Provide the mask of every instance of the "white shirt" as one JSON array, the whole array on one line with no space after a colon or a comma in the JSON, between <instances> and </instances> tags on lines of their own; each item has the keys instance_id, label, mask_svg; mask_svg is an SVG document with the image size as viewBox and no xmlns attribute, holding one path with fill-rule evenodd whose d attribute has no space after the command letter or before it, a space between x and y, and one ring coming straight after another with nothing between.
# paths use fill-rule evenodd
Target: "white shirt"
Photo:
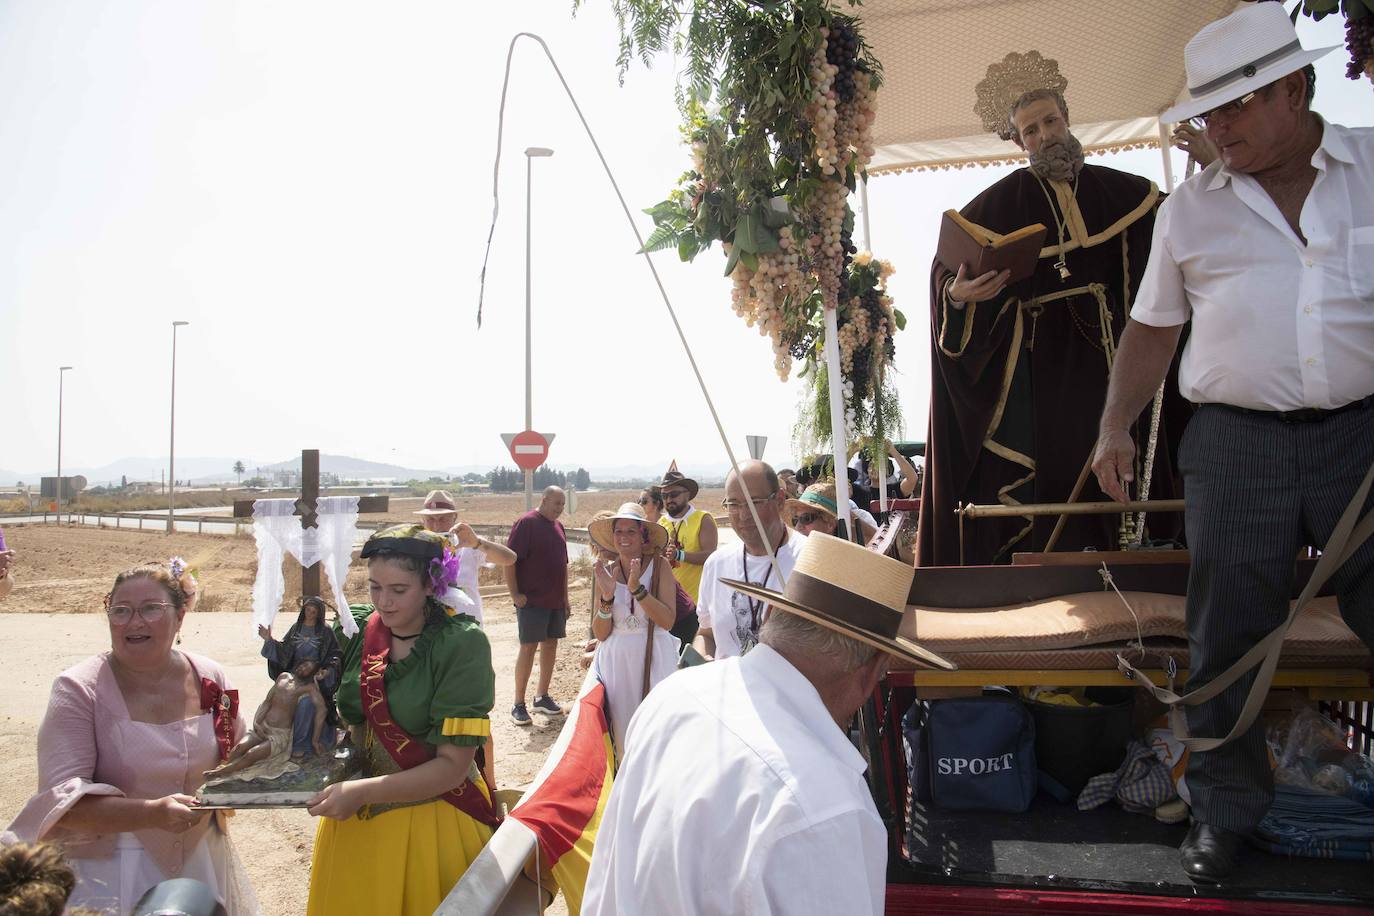
<instances>
[{"instance_id":1,"label":"white shirt","mask_svg":"<svg viewBox=\"0 0 1374 916\"><path fill-rule=\"evenodd\" d=\"M1164 327L1193 321L1178 375L1181 394L1194 403L1222 403L1265 411L1338 407L1374 392L1374 128L1349 128L1324 122L1322 142L1310 161L1318 172L1298 222L1308 243L1305 247L1266 192L1252 176L1226 169L1220 160L1186 182L1162 204L1155 226L1151 255L1131 316L1143 324Z\"/></svg>"},{"instance_id":2,"label":"white shirt","mask_svg":"<svg viewBox=\"0 0 1374 916\"><path fill-rule=\"evenodd\" d=\"M627 754L616 778L594 847L582 912L586 914L654 914L785 914L789 916L882 914L887 856L886 834L863 777L864 761L829 714L813 685L779 654L761 644L747 655L675 673L650 692L630 723ZM708 760L709 765L691 767L692 778L684 779L683 761Z\"/></svg>"},{"instance_id":3,"label":"white shirt","mask_svg":"<svg viewBox=\"0 0 1374 916\"><path fill-rule=\"evenodd\" d=\"M721 579L747 580L754 583L763 583L775 590L781 590L783 586L767 557L746 555L745 546L741 543L716 550L705 562L698 596L697 611L700 627L712 629L716 647L715 658L725 658L741 655L744 644L752 644L763 619L764 604L722 584ZM789 528L787 540L780 546L777 556L778 565L784 578L790 574L805 540L803 536Z\"/></svg>"}]
</instances>

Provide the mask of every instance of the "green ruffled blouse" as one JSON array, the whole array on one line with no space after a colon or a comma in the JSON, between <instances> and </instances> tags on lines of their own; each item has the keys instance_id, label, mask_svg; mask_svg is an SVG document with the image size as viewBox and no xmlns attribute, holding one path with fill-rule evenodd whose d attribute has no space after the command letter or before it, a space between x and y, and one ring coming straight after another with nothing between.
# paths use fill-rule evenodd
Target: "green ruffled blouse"
<instances>
[{"instance_id":1,"label":"green ruffled blouse","mask_svg":"<svg viewBox=\"0 0 1374 916\"><path fill-rule=\"evenodd\" d=\"M384 675L387 701L394 721L407 733L435 745L446 743L462 746L481 747L490 735L489 714L494 704L494 678L489 641L473 617L458 614L427 624L404 659L390 662ZM360 670L366 622L373 612L373 605L352 605L349 609L360 631L350 640L336 622L334 631L343 655L343 672L336 698L339 715L346 724L357 725L365 722L360 693Z\"/></svg>"}]
</instances>

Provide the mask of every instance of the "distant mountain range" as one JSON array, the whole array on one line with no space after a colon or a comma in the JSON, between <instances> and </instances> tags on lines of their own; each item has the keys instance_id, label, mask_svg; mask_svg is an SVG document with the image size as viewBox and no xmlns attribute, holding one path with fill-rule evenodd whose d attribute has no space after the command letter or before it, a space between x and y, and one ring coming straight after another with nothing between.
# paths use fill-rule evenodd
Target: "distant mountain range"
<instances>
[{"instance_id":1,"label":"distant mountain range","mask_svg":"<svg viewBox=\"0 0 1374 916\"><path fill-rule=\"evenodd\" d=\"M351 457L321 453L321 471L344 478L375 481L420 479L459 476L469 473L485 473L491 469L491 465L463 465L434 469L419 469ZM244 478L300 467L299 457L271 463L225 457L179 457L176 464L177 479L189 479L193 485L207 485L237 481L232 469L236 460L242 460L245 467ZM119 484L123 477L131 481L160 481L165 473L166 461L165 457L126 457L98 467L63 466L64 476L86 476L89 486ZM657 479L663 472L662 464L627 464L618 466L586 467L594 481L605 481ZM36 485L41 477L54 475L53 469L20 473L0 468L0 486L11 486L19 482ZM721 480L728 469L724 464L706 466L683 466L684 472L701 480ZM569 472L577 469L578 465L554 463L553 468Z\"/></svg>"}]
</instances>

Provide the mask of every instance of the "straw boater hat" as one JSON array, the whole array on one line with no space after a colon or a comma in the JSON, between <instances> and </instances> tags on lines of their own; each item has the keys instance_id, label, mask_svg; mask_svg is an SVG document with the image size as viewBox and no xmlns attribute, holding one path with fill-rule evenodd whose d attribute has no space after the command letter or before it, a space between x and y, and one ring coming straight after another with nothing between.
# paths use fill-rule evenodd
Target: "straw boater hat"
<instances>
[{"instance_id":1,"label":"straw boater hat","mask_svg":"<svg viewBox=\"0 0 1374 916\"><path fill-rule=\"evenodd\" d=\"M688 500L694 499L699 491L699 486L696 481L683 475L678 469L675 460L671 464L659 486L660 491L674 486L685 488L688 492Z\"/></svg>"},{"instance_id":2,"label":"straw boater hat","mask_svg":"<svg viewBox=\"0 0 1374 916\"><path fill-rule=\"evenodd\" d=\"M790 512L818 510L833 519L838 517L836 498L836 488L833 480L810 484L798 499L787 499L787 506Z\"/></svg>"},{"instance_id":3,"label":"straw boater hat","mask_svg":"<svg viewBox=\"0 0 1374 916\"><path fill-rule=\"evenodd\" d=\"M1258 2L1242 4L1235 12L1202 28L1188 43L1184 51L1188 99L1160 114L1160 120L1168 122L1184 121L1244 96L1306 66L1335 48L1304 49L1300 43L1293 23L1280 3Z\"/></svg>"},{"instance_id":4,"label":"straw boater hat","mask_svg":"<svg viewBox=\"0 0 1374 916\"><path fill-rule=\"evenodd\" d=\"M898 634L915 568L838 538L814 532L806 539L782 592L739 580L721 579L723 585L752 597L761 598L773 606L900 657L952 671L956 665Z\"/></svg>"},{"instance_id":5,"label":"straw boater hat","mask_svg":"<svg viewBox=\"0 0 1374 916\"><path fill-rule=\"evenodd\" d=\"M456 514L458 510L454 501L450 494L444 490L432 490L426 497L422 508L411 513L422 516Z\"/></svg>"},{"instance_id":6,"label":"straw boater hat","mask_svg":"<svg viewBox=\"0 0 1374 916\"><path fill-rule=\"evenodd\" d=\"M617 520L632 520L642 523L649 532L649 539L644 548L644 555L660 553L667 542L667 530L660 525L648 521L642 507L633 502L627 502L622 504L614 515L592 521L588 527L589 535L597 545L611 552L618 552L614 542L614 525Z\"/></svg>"}]
</instances>

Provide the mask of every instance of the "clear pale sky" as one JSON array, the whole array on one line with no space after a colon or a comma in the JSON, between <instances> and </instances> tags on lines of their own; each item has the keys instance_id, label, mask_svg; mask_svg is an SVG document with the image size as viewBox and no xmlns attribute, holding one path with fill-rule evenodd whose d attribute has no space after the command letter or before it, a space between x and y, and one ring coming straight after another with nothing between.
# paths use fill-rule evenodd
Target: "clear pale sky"
<instances>
[{"instance_id":1,"label":"clear pale sky","mask_svg":"<svg viewBox=\"0 0 1374 916\"><path fill-rule=\"evenodd\" d=\"M502 212L493 247L483 328L475 329L478 276L490 216L496 116L507 44L518 30L542 34L566 73L635 212L663 198L687 164L672 98L673 60L633 68L620 88L614 64L617 34L606 0L590 0L575 19L566 0L322 2L199 0L0 0L0 250L0 382L6 414L0 435L0 467L22 472L55 466L58 365L67 364L63 465L94 467L125 456L166 454L172 319L191 322L178 335L177 454L276 462L306 447L416 467L509 462L498 434L523 427L524 147L549 145L557 154L534 163L534 426L555 433L553 465L723 464L724 452L623 216L550 67L532 42L518 48L508 105L501 179ZM777 382L768 345L733 315L718 248L683 266L670 251L655 256L736 449L749 433L769 436L767 458L788 464L799 384ZM926 282L940 210L963 204L1003 170L876 177L871 187L873 251L896 265L892 291L911 324L897 339L898 382L910 436L924 437L928 376ZM1342 48L1320 61L1316 109L1340 124L1374 124L1374 91L1345 79ZM1163 180L1159 154L1149 150L1094 160ZM1307 46L1343 43L1334 17L1299 27Z\"/></svg>"}]
</instances>

